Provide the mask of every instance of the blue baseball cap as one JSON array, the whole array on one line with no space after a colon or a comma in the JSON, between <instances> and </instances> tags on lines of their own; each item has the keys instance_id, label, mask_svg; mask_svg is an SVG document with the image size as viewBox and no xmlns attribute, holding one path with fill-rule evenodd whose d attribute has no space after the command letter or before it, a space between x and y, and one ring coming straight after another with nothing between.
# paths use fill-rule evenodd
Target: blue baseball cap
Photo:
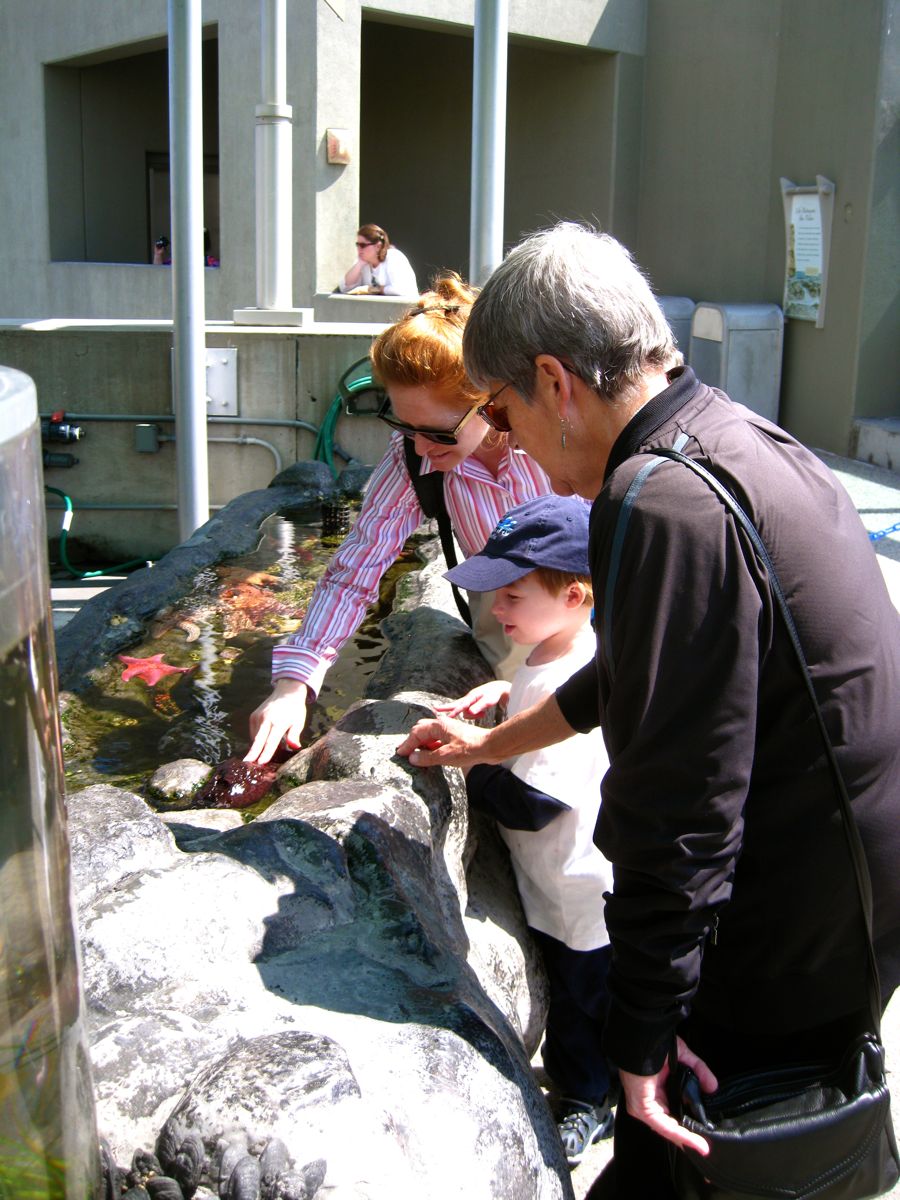
<instances>
[{"instance_id":1,"label":"blue baseball cap","mask_svg":"<svg viewBox=\"0 0 900 1200\"><path fill-rule=\"evenodd\" d=\"M589 507L580 498L551 495L536 498L512 509L498 522L481 551L444 574L450 582L475 592L489 591L509 585L539 567L585 576L590 575L588 559L588 535Z\"/></svg>"}]
</instances>

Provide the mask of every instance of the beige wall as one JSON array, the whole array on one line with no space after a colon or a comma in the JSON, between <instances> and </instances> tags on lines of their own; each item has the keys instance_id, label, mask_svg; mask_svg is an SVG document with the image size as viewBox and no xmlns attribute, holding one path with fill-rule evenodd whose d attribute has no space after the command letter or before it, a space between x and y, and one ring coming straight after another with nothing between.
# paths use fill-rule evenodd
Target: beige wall
<instances>
[{"instance_id":1,"label":"beige wall","mask_svg":"<svg viewBox=\"0 0 900 1200\"><path fill-rule=\"evenodd\" d=\"M778 176L809 183L820 172L837 184L826 328L790 321L785 336L782 421L811 444L846 453L853 418L896 413L898 234L897 200L898 0L569 0L552 7L541 0L510 0L506 241L557 216L594 218L632 247L659 291L700 300L781 302L785 238ZM353 234L361 219L381 221L413 259L423 284L434 267L467 269L473 0L347 0L288 0L288 98L294 113L294 304L307 307L334 287L352 257ZM0 78L0 109L7 114L0 137L0 204L10 236L0 246L0 317L167 318L171 312L170 274L152 266L50 261L47 186L77 192L102 186L109 168L91 162L85 179L73 147L62 140L46 145L45 95L56 105L84 103L70 78L45 66L160 47L166 36L167 0L93 0L69 7L52 0L0 6L0 38L7 52ZM203 21L218 34L222 269L206 271L207 317L224 320L255 301L254 109L259 97L259 5L245 0L203 0ZM339 167L325 162L325 130L332 126L347 129L352 162ZM85 238L74 203L53 235L73 247ZM357 301L367 321L387 315ZM110 195L110 204L133 206L136 198ZM109 71L127 77L127 65L110 61ZM122 110L117 145L127 152Z\"/></svg>"},{"instance_id":2,"label":"beige wall","mask_svg":"<svg viewBox=\"0 0 900 1200\"><path fill-rule=\"evenodd\" d=\"M889 59L896 61L896 32L887 33L894 0L762 0L750 5L707 0L650 0L637 254L659 291L714 302L782 302L785 242L780 176L805 185L824 175L836 184L825 328L789 319L785 332L780 421L806 443L846 454L854 416L896 414L897 341L896 337L897 279L896 156L889 166L896 133L897 74L890 71Z\"/></svg>"}]
</instances>

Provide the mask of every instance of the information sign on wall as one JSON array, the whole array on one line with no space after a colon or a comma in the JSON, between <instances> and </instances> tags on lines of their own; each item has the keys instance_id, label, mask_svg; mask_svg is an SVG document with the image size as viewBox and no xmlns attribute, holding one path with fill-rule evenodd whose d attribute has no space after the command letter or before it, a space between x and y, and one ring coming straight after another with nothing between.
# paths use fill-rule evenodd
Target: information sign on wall
<instances>
[{"instance_id":1,"label":"information sign on wall","mask_svg":"<svg viewBox=\"0 0 900 1200\"><path fill-rule=\"evenodd\" d=\"M820 328L824 325L824 315L834 190L834 184L817 174L815 185L799 186L784 178L780 180L784 206L786 238L786 264L783 303L784 317L812 321Z\"/></svg>"}]
</instances>

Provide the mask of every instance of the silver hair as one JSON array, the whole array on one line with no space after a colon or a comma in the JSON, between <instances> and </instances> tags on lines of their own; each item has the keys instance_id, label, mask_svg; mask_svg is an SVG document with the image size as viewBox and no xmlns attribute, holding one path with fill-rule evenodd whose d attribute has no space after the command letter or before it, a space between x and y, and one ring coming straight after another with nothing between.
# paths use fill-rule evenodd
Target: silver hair
<instances>
[{"instance_id":1,"label":"silver hair","mask_svg":"<svg viewBox=\"0 0 900 1200\"><path fill-rule=\"evenodd\" d=\"M575 223L565 222L530 236L513 249L484 285L470 313L464 336L464 357L467 374L482 387L490 380L506 381L527 400L534 390L536 356L545 353L559 358L602 397L613 400L631 392L647 369L674 366L676 353L672 333L647 281L624 246L608 235Z\"/></svg>"}]
</instances>

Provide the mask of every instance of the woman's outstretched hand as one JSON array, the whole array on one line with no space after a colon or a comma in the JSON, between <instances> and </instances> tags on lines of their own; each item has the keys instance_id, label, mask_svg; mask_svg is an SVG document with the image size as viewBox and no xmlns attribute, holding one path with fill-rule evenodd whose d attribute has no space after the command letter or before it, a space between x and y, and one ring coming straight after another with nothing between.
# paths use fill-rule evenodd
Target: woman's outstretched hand
<instances>
[{"instance_id":1,"label":"woman's outstretched hand","mask_svg":"<svg viewBox=\"0 0 900 1200\"><path fill-rule=\"evenodd\" d=\"M306 719L308 689L306 684L290 678L282 678L277 681L272 692L251 715L249 721L252 744L244 758L244 762L257 762L261 764L269 762L283 740L290 750L298 750Z\"/></svg>"},{"instance_id":2,"label":"woman's outstretched hand","mask_svg":"<svg viewBox=\"0 0 900 1200\"><path fill-rule=\"evenodd\" d=\"M670 1112L666 1090L669 1068L667 1061L657 1074L648 1076L638 1075L620 1070L619 1075L628 1111L631 1116L641 1121L666 1140L680 1147L693 1150L705 1157L709 1152L709 1145L702 1137L685 1129ZM705 1092L715 1091L719 1083L707 1065L685 1045L681 1038L676 1038L678 1061L686 1064L696 1075L701 1088Z\"/></svg>"},{"instance_id":3,"label":"woman's outstretched hand","mask_svg":"<svg viewBox=\"0 0 900 1200\"><path fill-rule=\"evenodd\" d=\"M423 719L416 723L406 738L397 748L396 753L403 757L408 757L411 764L419 767L438 766L471 766L486 759L479 756L479 751L485 740L488 731L445 716L432 719Z\"/></svg>"}]
</instances>

